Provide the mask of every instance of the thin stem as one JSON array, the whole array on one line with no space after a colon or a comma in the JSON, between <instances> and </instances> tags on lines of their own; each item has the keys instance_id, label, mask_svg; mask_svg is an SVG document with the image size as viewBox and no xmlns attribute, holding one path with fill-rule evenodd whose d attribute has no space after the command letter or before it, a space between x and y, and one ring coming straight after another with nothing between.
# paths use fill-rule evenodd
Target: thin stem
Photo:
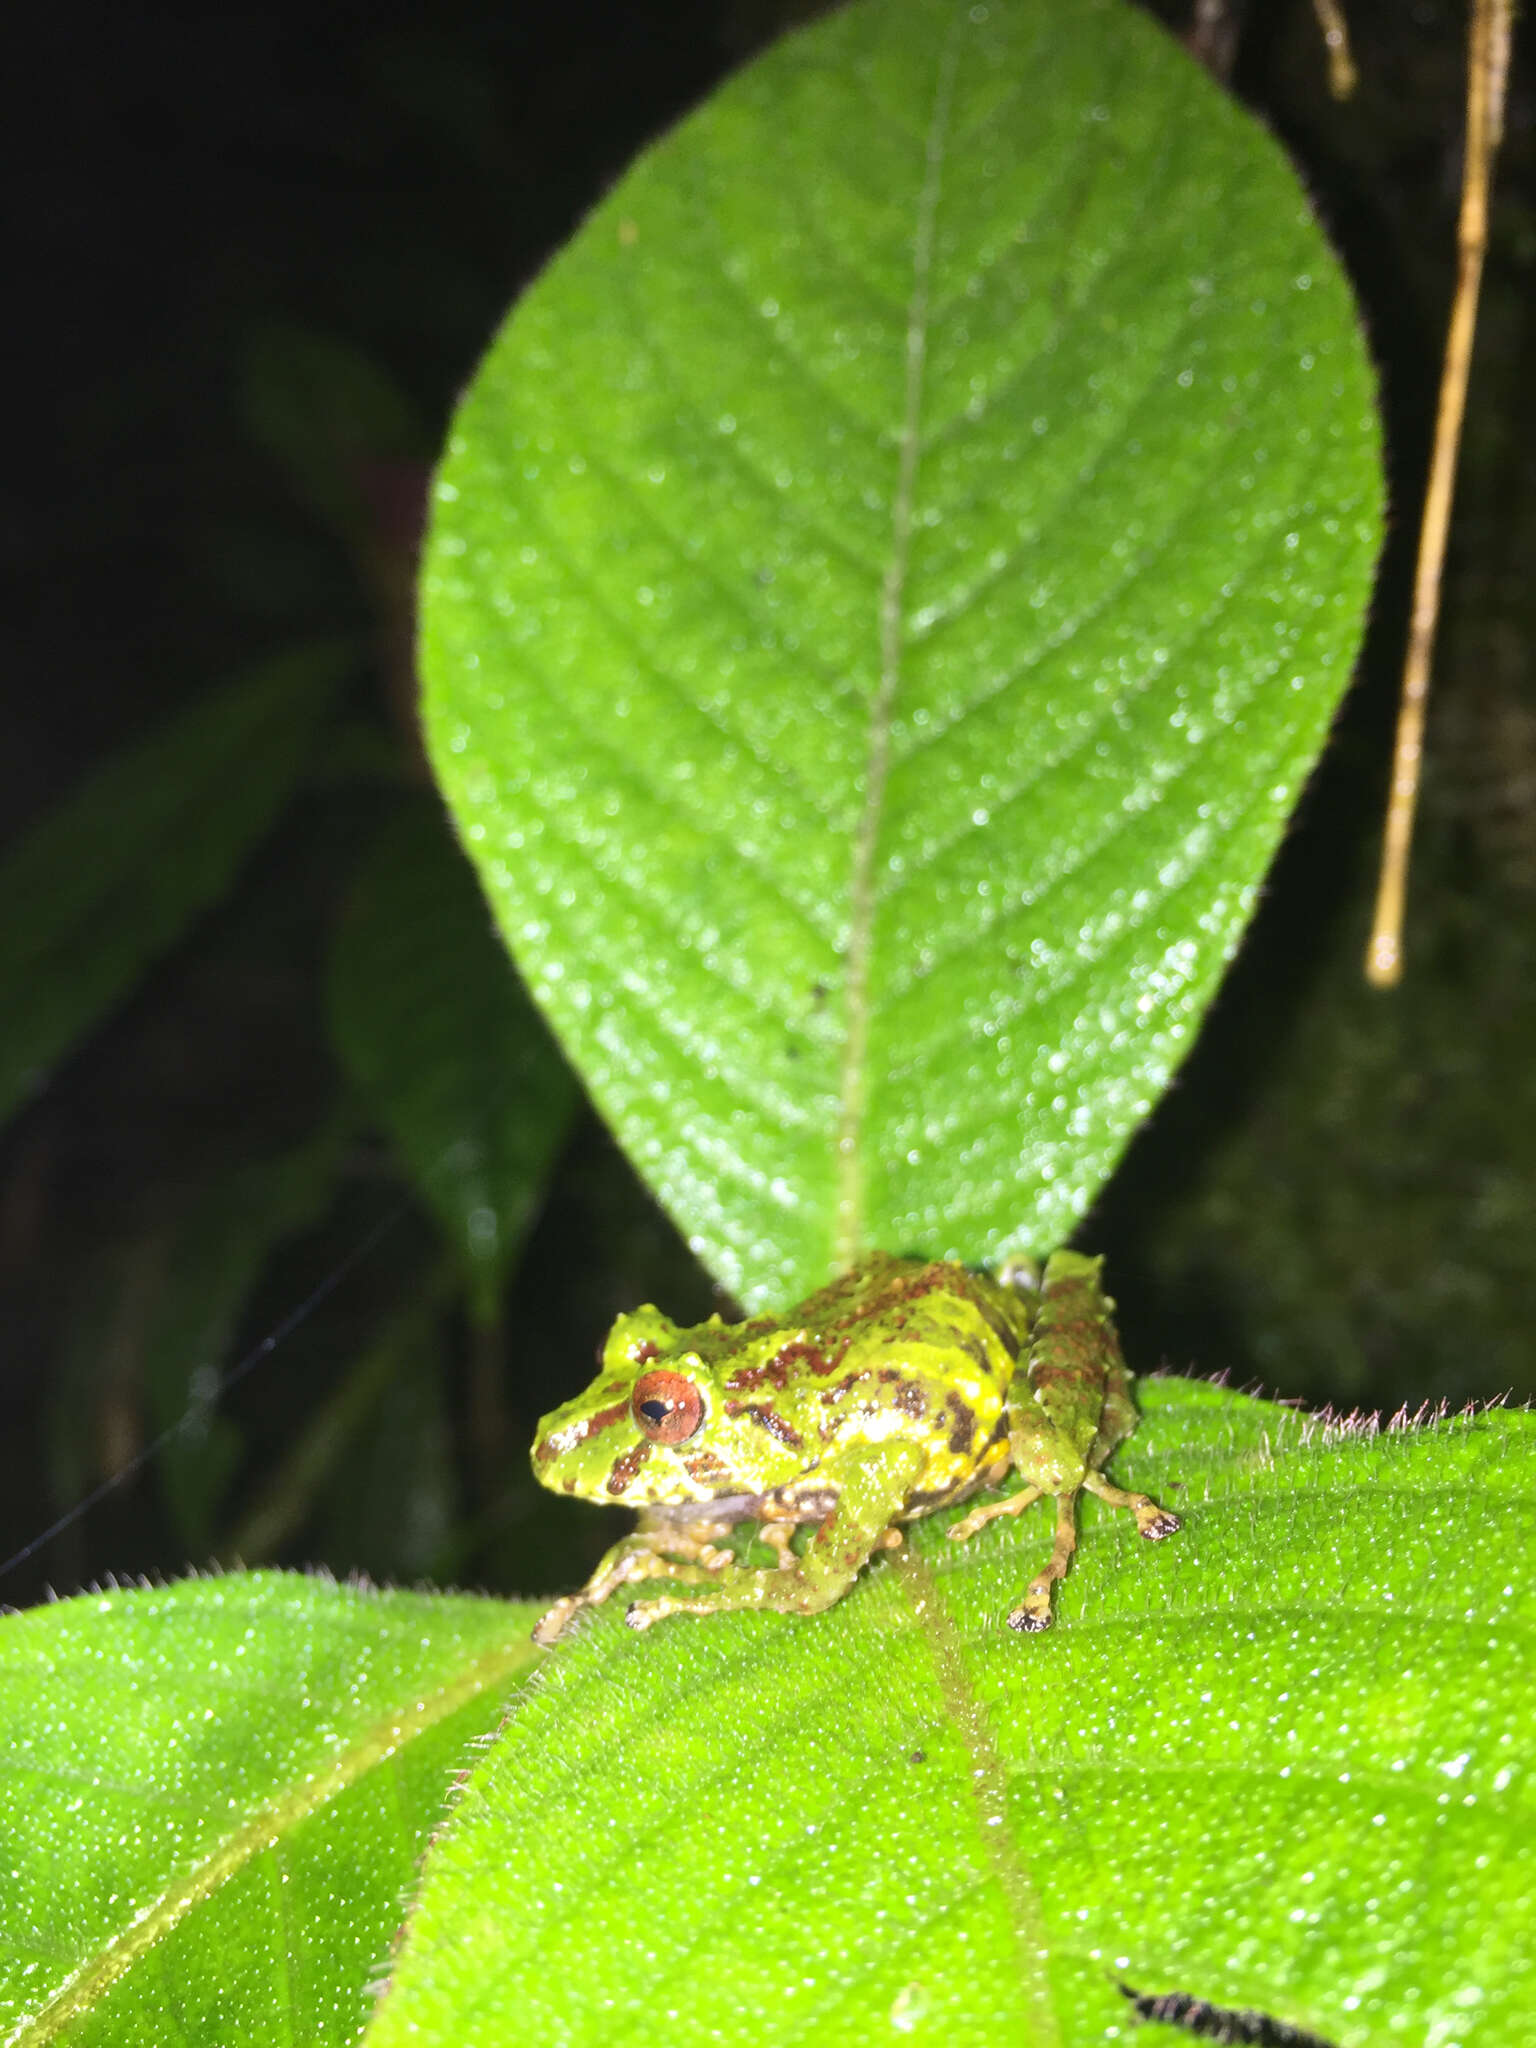
<instances>
[{"instance_id":1,"label":"thin stem","mask_svg":"<svg viewBox=\"0 0 1536 2048\"><path fill-rule=\"evenodd\" d=\"M1330 91L1334 99L1342 101L1351 98L1358 84L1358 73L1351 52L1346 21L1339 0L1313 0L1314 11L1327 53Z\"/></svg>"},{"instance_id":2,"label":"thin stem","mask_svg":"<svg viewBox=\"0 0 1536 2048\"><path fill-rule=\"evenodd\" d=\"M1394 987L1402 973L1402 934L1408 866L1419 787L1430 670L1438 618L1440 590L1486 244L1490 185L1500 135L1514 0L1475 0L1469 51L1467 132L1458 238L1458 275L1446 346L1431 466L1424 508L1374 922L1365 957L1365 978L1376 987Z\"/></svg>"}]
</instances>

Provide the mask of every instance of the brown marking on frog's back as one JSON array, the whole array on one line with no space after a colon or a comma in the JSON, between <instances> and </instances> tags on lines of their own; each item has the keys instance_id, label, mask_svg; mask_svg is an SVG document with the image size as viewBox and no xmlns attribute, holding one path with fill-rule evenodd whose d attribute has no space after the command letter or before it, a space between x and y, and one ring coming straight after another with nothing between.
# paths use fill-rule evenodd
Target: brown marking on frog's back
<instances>
[{"instance_id":1,"label":"brown marking on frog's back","mask_svg":"<svg viewBox=\"0 0 1536 2048\"><path fill-rule=\"evenodd\" d=\"M550 1432L535 1448L534 1457L536 1463L545 1463L587 1441L613 1425L628 1413L628 1401L624 1400L598 1411L567 1428ZM562 1441L558 1444L553 1440L558 1437Z\"/></svg>"},{"instance_id":2,"label":"brown marking on frog's back","mask_svg":"<svg viewBox=\"0 0 1536 2048\"><path fill-rule=\"evenodd\" d=\"M728 1400L724 1405L726 1414L734 1418L745 1416L785 1447L798 1450L803 1448L803 1439L793 1428L771 1405Z\"/></svg>"},{"instance_id":3,"label":"brown marking on frog's back","mask_svg":"<svg viewBox=\"0 0 1536 2048\"><path fill-rule=\"evenodd\" d=\"M1074 1364L1036 1362L1031 1365L1028 1374L1028 1384L1037 1397L1047 1395L1063 1384L1076 1388L1085 1388L1092 1384L1103 1384L1104 1377L1103 1368L1087 1361Z\"/></svg>"},{"instance_id":4,"label":"brown marking on frog's back","mask_svg":"<svg viewBox=\"0 0 1536 2048\"><path fill-rule=\"evenodd\" d=\"M831 1407L841 1402L856 1388L863 1384L868 1375L863 1370L854 1370L844 1375L842 1379L831 1386L823 1390L819 1398L823 1406Z\"/></svg>"},{"instance_id":5,"label":"brown marking on frog's back","mask_svg":"<svg viewBox=\"0 0 1536 2048\"><path fill-rule=\"evenodd\" d=\"M962 1457L970 1450L975 1430L975 1417L972 1411L963 1404L952 1390L946 1395L944 1406L951 1419L948 1447L952 1454Z\"/></svg>"},{"instance_id":6,"label":"brown marking on frog's back","mask_svg":"<svg viewBox=\"0 0 1536 2048\"><path fill-rule=\"evenodd\" d=\"M851 1339L846 1337L827 1358L824 1364L819 1371L829 1374L837 1370L846 1356L850 1347Z\"/></svg>"},{"instance_id":7,"label":"brown marking on frog's back","mask_svg":"<svg viewBox=\"0 0 1536 2048\"><path fill-rule=\"evenodd\" d=\"M953 1267L943 1262L931 1262L917 1270L903 1274L894 1281L893 1291L908 1299L915 1299L934 1291L957 1291Z\"/></svg>"},{"instance_id":8,"label":"brown marking on frog's back","mask_svg":"<svg viewBox=\"0 0 1536 2048\"><path fill-rule=\"evenodd\" d=\"M908 1378L898 1389L894 1397L894 1405L910 1419L919 1420L927 1415L927 1401L922 1385Z\"/></svg>"},{"instance_id":9,"label":"brown marking on frog's back","mask_svg":"<svg viewBox=\"0 0 1536 2048\"><path fill-rule=\"evenodd\" d=\"M728 1391L752 1391L766 1384L782 1389L789 1381L797 1365L802 1365L818 1375L829 1371L828 1362L820 1347L808 1341L792 1340L761 1365L743 1368L729 1377L723 1384Z\"/></svg>"},{"instance_id":10,"label":"brown marking on frog's back","mask_svg":"<svg viewBox=\"0 0 1536 2048\"><path fill-rule=\"evenodd\" d=\"M606 1484L606 1491L613 1496L621 1496L632 1483L650 1456L653 1447L650 1440L643 1439L616 1460Z\"/></svg>"}]
</instances>

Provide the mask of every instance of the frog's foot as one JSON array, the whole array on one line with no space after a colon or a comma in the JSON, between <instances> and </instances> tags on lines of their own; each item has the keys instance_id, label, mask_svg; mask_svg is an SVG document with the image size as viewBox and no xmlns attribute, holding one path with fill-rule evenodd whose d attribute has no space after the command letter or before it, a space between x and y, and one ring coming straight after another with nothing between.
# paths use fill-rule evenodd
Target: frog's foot
<instances>
[{"instance_id":1,"label":"frog's foot","mask_svg":"<svg viewBox=\"0 0 1536 2048\"><path fill-rule=\"evenodd\" d=\"M1051 1592L1055 1583L1066 1575L1076 1544L1076 1490L1057 1495L1057 1517L1055 1541L1049 1562L1030 1584L1022 1601L1006 1617L1008 1627L1023 1632L1039 1632L1052 1625Z\"/></svg>"},{"instance_id":2,"label":"frog's foot","mask_svg":"<svg viewBox=\"0 0 1536 2048\"><path fill-rule=\"evenodd\" d=\"M534 1626L533 1641L545 1647L556 1641L580 1609L604 1603L621 1585L649 1578L666 1578L698 1583L733 1561L733 1553L704 1542L688 1545L689 1563L680 1563L658 1551L647 1542L630 1539L606 1554L586 1586L580 1592L557 1599Z\"/></svg>"},{"instance_id":3,"label":"frog's foot","mask_svg":"<svg viewBox=\"0 0 1536 2048\"><path fill-rule=\"evenodd\" d=\"M540 1619L532 1632L535 1643L546 1646L556 1641L581 1609L605 1602L617 1587L635 1578L653 1575L662 1560L646 1547L617 1546L601 1563L586 1586L576 1593L556 1600Z\"/></svg>"},{"instance_id":4,"label":"frog's foot","mask_svg":"<svg viewBox=\"0 0 1536 2048\"><path fill-rule=\"evenodd\" d=\"M948 1540L965 1541L996 1518L1019 1515L1042 1496L1045 1489L1038 1486L1024 1488L1010 1496L978 1506L947 1530Z\"/></svg>"},{"instance_id":5,"label":"frog's foot","mask_svg":"<svg viewBox=\"0 0 1536 2048\"><path fill-rule=\"evenodd\" d=\"M1083 1481L1085 1488L1112 1506L1129 1510L1135 1514L1139 1535L1149 1540L1160 1540L1178 1531L1182 1523L1177 1516L1162 1508L1147 1495L1124 1491L1110 1484L1097 1473L1089 1473Z\"/></svg>"},{"instance_id":6,"label":"frog's foot","mask_svg":"<svg viewBox=\"0 0 1536 2048\"><path fill-rule=\"evenodd\" d=\"M673 1614L686 1613L706 1614L715 1611L712 1603L706 1600L693 1601L660 1598L632 1604L626 1611L624 1619L628 1627L638 1632L643 1632L655 1623Z\"/></svg>"},{"instance_id":7,"label":"frog's foot","mask_svg":"<svg viewBox=\"0 0 1536 2048\"><path fill-rule=\"evenodd\" d=\"M798 1524L791 1522L766 1522L759 1525L758 1538L776 1553L776 1565L771 1568L781 1571L793 1569L796 1561L791 1547Z\"/></svg>"},{"instance_id":8,"label":"frog's foot","mask_svg":"<svg viewBox=\"0 0 1536 2048\"><path fill-rule=\"evenodd\" d=\"M575 1615L587 1602L583 1594L558 1598L543 1614L532 1631L532 1641L541 1646L548 1647L558 1639Z\"/></svg>"}]
</instances>

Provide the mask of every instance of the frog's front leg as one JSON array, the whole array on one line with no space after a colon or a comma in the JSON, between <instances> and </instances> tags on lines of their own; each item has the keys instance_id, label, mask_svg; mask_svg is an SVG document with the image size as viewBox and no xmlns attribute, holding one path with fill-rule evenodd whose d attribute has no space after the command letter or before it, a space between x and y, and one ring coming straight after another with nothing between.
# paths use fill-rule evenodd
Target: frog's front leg
<instances>
[{"instance_id":1,"label":"frog's front leg","mask_svg":"<svg viewBox=\"0 0 1536 2048\"><path fill-rule=\"evenodd\" d=\"M583 1607L604 1603L621 1585L661 1576L702 1583L723 1569L734 1554L728 1549L716 1547L716 1539L728 1534L730 1523L704 1518L689 1523L671 1517L665 1522L644 1514L638 1528L605 1553L582 1590L554 1601L533 1629L533 1641L546 1646L554 1642Z\"/></svg>"},{"instance_id":2,"label":"frog's front leg","mask_svg":"<svg viewBox=\"0 0 1536 2048\"><path fill-rule=\"evenodd\" d=\"M734 1609L759 1609L806 1614L824 1611L847 1591L902 1509L922 1469L924 1455L917 1445L895 1442L852 1446L826 1461L824 1470L836 1502L817 1528L803 1555L796 1557L784 1544L774 1543L780 1554L777 1566L761 1569L731 1564L711 1575L708 1590L696 1598L644 1600L630 1607L625 1620L639 1631L674 1613L704 1614ZM698 1584L702 1574L677 1572L667 1563L650 1575Z\"/></svg>"}]
</instances>

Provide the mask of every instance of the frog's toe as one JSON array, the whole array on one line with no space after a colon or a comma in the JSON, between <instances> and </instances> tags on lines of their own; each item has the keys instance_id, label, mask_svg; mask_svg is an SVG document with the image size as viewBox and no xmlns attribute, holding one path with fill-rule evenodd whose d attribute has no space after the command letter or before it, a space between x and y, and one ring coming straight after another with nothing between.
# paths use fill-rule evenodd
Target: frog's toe
<instances>
[{"instance_id":1,"label":"frog's toe","mask_svg":"<svg viewBox=\"0 0 1536 2048\"><path fill-rule=\"evenodd\" d=\"M1041 1632L1051 1627L1053 1618L1048 1604L1040 1607L1034 1605L1027 1599L1006 1616L1007 1626L1019 1632Z\"/></svg>"},{"instance_id":2,"label":"frog's toe","mask_svg":"<svg viewBox=\"0 0 1536 2048\"><path fill-rule=\"evenodd\" d=\"M541 1617L531 1632L531 1638L537 1644L544 1647L552 1645L564 1632L575 1613L586 1603L579 1597L567 1597L556 1601Z\"/></svg>"},{"instance_id":3,"label":"frog's toe","mask_svg":"<svg viewBox=\"0 0 1536 2048\"><path fill-rule=\"evenodd\" d=\"M1159 1508L1153 1503L1148 1503L1153 1512L1149 1514L1138 1513L1138 1533L1147 1540L1160 1540L1178 1531L1182 1525L1179 1517L1166 1510Z\"/></svg>"}]
</instances>

